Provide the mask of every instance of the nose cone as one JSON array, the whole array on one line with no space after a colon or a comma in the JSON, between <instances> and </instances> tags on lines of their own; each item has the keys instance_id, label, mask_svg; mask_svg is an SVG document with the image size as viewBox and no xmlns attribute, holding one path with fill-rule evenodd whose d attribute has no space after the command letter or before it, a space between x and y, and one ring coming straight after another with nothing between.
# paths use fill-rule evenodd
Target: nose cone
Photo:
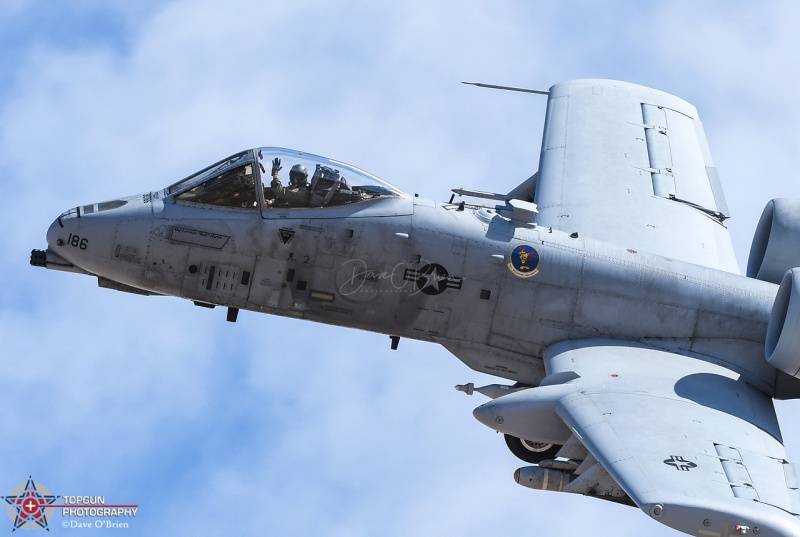
<instances>
[{"instance_id":1,"label":"nose cone","mask_svg":"<svg viewBox=\"0 0 800 537\"><path fill-rule=\"evenodd\" d=\"M87 238L87 218L79 218L78 209L77 208L66 211L53 221L48 230L46 236L48 249L74 264L79 265L78 261L87 248L88 239Z\"/></svg>"},{"instance_id":2,"label":"nose cone","mask_svg":"<svg viewBox=\"0 0 800 537\"><path fill-rule=\"evenodd\" d=\"M75 265L79 265L76 253L80 251L80 242L81 238L78 232L79 220L76 216L76 210L74 209L61 214L57 219L53 221L48 230L46 235L48 250L53 253ZM74 241L77 246L70 246Z\"/></svg>"},{"instance_id":3,"label":"nose cone","mask_svg":"<svg viewBox=\"0 0 800 537\"><path fill-rule=\"evenodd\" d=\"M96 274L108 260L114 241L118 226L123 222L135 222L144 221L149 223L151 219L151 210L141 202L135 205L124 200L86 205L69 210L60 215L50 226L47 232L48 249L78 267Z\"/></svg>"},{"instance_id":4,"label":"nose cone","mask_svg":"<svg viewBox=\"0 0 800 537\"><path fill-rule=\"evenodd\" d=\"M53 259L59 258L58 265L70 265L89 273L116 281L122 278L138 278L143 266L143 259L146 252L153 221L152 201L141 195L121 199L85 205L68 210L55 219L47 231L48 255L46 263ZM122 249L126 256L119 255Z\"/></svg>"},{"instance_id":5,"label":"nose cone","mask_svg":"<svg viewBox=\"0 0 800 537\"><path fill-rule=\"evenodd\" d=\"M65 244L65 237L69 235L64 233L65 229L65 225L61 222L61 216L50 225L46 235L46 238L48 246L51 250L56 251Z\"/></svg>"}]
</instances>

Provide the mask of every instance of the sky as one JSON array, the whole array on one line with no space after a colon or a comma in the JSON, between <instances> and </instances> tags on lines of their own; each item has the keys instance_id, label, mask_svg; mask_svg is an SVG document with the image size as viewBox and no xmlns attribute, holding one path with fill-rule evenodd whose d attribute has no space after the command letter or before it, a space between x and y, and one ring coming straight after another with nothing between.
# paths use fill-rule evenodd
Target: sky
<instances>
[{"instance_id":1,"label":"sky","mask_svg":"<svg viewBox=\"0 0 800 537\"><path fill-rule=\"evenodd\" d=\"M386 336L243 312L236 323L226 323L224 309L207 310L174 298L136 296L98 288L93 278L29 267L30 250L44 248L48 224L70 207L161 188L240 149L258 146L290 147L352 163L420 197L444 201L458 186L506 193L537 170L546 98L461 85L462 80L540 89L574 78L612 78L643 84L678 95L698 107L733 217L728 223L742 270L763 205L775 197L800 197L795 158L800 142L797 98L800 6L790 1L679 1L644 2L540 1L210 1L7 0L0 4L0 182L6 203L0 215L0 342L0 496L31 476L57 494L103 495L108 502L140 505L128 534L237 534L353 536L548 535L599 534L677 536L635 509L578 496L528 490L513 482L514 469L524 465L508 452L501 436L475 421L470 412L486 399L454 392L454 384L498 381L472 371L441 347L403 339L395 352ZM792 426L797 402L778 403L790 460L800 461L800 435ZM52 534L81 531L53 527Z\"/></svg>"}]
</instances>

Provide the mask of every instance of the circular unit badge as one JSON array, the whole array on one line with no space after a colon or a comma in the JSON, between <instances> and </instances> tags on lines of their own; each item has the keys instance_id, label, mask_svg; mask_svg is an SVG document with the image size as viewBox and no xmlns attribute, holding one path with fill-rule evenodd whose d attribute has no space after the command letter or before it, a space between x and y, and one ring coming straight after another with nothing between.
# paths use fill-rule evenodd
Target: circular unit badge
<instances>
[{"instance_id":1,"label":"circular unit badge","mask_svg":"<svg viewBox=\"0 0 800 537\"><path fill-rule=\"evenodd\" d=\"M506 265L514 275L521 278L529 278L534 276L539 273L538 267L540 262L540 257L538 252L533 246L522 244L513 249L510 256L510 262Z\"/></svg>"}]
</instances>

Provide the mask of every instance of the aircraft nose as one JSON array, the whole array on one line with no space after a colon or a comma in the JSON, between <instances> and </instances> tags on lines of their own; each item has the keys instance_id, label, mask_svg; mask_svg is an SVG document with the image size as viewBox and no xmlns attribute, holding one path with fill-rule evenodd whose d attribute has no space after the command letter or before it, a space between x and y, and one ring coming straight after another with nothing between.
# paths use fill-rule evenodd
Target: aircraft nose
<instances>
[{"instance_id":1,"label":"aircraft nose","mask_svg":"<svg viewBox=\"0 0 800 537\"><path fill-rule=\"evenodd\" d=\"M109 262L120 260L124 261L124 270L130 270L129 264L141 265L143 256L147 249L152 223L152 207L149 202L145 203L143 196L132 196L127 198L79 206L62 213L50 226L47 232L48 250L56 254L65 261L85 271L99 276L110 277L108 271L115 270ZM137 252L133 261L117 259L120 249ZM122 236L124 241L120 242Z\"/></svg>"},{"instance_id":2,"label":"aircraft nose","mask_svg":"<svg viewBox=\"0 0 800 537\"><path fill-rule=\"evenodd\" d=\"M63 237L62 237L65 226L62 221L62 217L60 216L49 226L46 236L47 243L49 248L54 250L64 245L65 241Z\"/></svg>"},{"instance_id":3,"label":"aircraft nose","mask_svg":"<svg viewBox=\"0 0 800 537\"><path fill-rule=\"evenodd\" d=\"M46 237L49 250L75 265L90 271L89 265L105 256L111 247L118 220L110 212L97 214L88 212L85 207L68 210L55 219L48 229Z\"/></svg>"},{"instance_id":4,"label":"aircraft nose","mask_svg":"<svg viewBox=\"0 0 800 537\"><path fill-rule=\"evenodd\" d=\"M46 236L48 246L46 250L32 250L30 262L32 266L75 272L86 272L77 262L78 258L68 245L75 234L76 224L65 218L69 211L57 218L49 227ZM76 246L80 247L79 239Z\"/></svg>"},{"instance_id":5,"label":"aircraft nose","mask_svg":"<svg viewBox=\"0 0 800 537\"><path fill-rule=\"evenodd\" d=\"M48 229L46 236L48 247L52 250L60 254L73 249L86 250L86 240L83 244L83 248L81 248L84 233L80 233L80 229L81 219L78 213L78 208L73 208L63 213L54 220Z\"/></svg>"}]
</instances>

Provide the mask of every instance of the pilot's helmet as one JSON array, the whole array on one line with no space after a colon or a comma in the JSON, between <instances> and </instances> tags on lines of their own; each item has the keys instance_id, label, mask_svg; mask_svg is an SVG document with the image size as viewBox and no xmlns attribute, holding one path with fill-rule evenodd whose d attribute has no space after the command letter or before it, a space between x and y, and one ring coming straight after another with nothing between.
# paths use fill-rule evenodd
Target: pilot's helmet
<instances>
[{"instance_id":1,"label":"pilot's helmet","mask_svg":"<svg viewBox=\"0 0 800 537\"><path fill-rule=\"evenodd\" d=\"M290 182L290 186L306 186L307 184L308 173L306 167L300 164L295 164L291 169L289 174Z\"/></svg>"}]
</instances>

